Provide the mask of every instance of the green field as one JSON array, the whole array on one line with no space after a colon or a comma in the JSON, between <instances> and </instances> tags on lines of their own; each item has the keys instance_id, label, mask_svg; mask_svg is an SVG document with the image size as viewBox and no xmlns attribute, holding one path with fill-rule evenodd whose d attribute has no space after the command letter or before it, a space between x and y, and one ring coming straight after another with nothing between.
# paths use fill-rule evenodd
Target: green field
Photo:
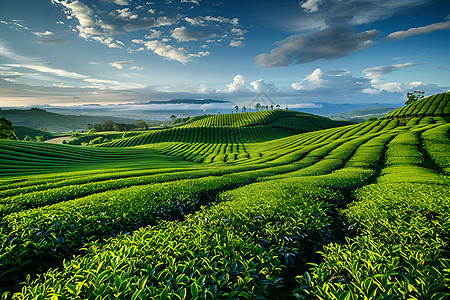
<instances>
[{"instance_id":1,"label":"green field","mask_svg":"<svg viewBox=\"0 0 450 300\"><path fill-rule=\"evenodd\" d=\"M450 93L442 93L401 108L378 120L350 125L311 115L281 110L193 118L183 126L139 134L92 147L6 141L0 141L0 223L0 291L4 299L446 299L450 296L450 261L449 254L450 226Z\"/></svg>"}]
</instances>

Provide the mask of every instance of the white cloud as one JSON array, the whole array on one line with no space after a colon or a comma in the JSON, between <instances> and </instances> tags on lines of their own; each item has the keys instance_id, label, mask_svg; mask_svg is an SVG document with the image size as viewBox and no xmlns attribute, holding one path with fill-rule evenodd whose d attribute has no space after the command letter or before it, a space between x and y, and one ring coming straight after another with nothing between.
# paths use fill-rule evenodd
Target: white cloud
<instances>
[{"instance_id":1,"label":"white cloud","mask_svg":"<svg viewBox=\"0 0 450 300\"><path fill-rule=\"evenodd\" d=\"M308 0L299 3L302 8L308 13L318 12L318 7L322 0Z\"/></svg>"},{"instance_id":2,"label":"white cloud","mask_svg":"<svg viewBox=\"0 0 450 300\"><path fill-rule=\"evenodd\" d=\"M120 18L129 19L136 19L140 17L135 13L130 11L130 8L124 8L122 9L118 9L117 11L118 15Z\"/></svg>"},{"instance_id":3,"label":"white cloud","mask_svg":"<svg viewBox=\"0 0 450 300\"><path fill-rule=\"evenodd\" d=\"M129 69L131 70L140 71L146 68L135 66L133 66Z\"/></svg>"},{"instance_id":4,"label":"white cloud","mask_svg":"<svg viewBox=\"0 0 450 300\"><path fill-rule=\"evenodd\" d=\"M394 32L388 35L385 39L388 40L398 40L403 39L417 35L426 34L433 32L437 30L450 30L450 21L445 21L447 22L435 23L427 26L421 27L411 28L405 31L400 31Z\"/></svg>"},{"instance_id":5,"label":"white cloud","mask_svg":"<svg viewBox=\"0 0 450 300\"><path fill-rule=\"evenodd\" d=\"M157 26L169 26L175 24L179 19L179 17L172 17L162 16L157 19Z\"/></svg>"},{"instance_id":6,"label":"white cloud","mask_svg":"<svg viewBox=\"0 0 450 300\"><path fill-rule=\"evenodd\" d=\"M187 51L182 47L178 47L178 48L172 46L156 40L152 40L144 43L147 49L153 51L154 53L167 59L180 62L184 64L188 62L189 58L186 54Z\"/></svg>"},{"instance_id":7,"label":"white cloud","mask_svg":"<svg viewBox=\"0 0 450 300\"><path fill-rule=\"evenodd\" d=\"M313 108L320 108L324 106L322 104L310 103L297 103L295 104L290 104L288 107L292 109Z\"/></svg>"},{"instance_id":8,"label":"white cloud","mask_svg":"<svg viewBox=\"0 0 450 300\"><path fill-rule=\"evenodd\" d=\"M44 73L52 74L57 76L70 78L77 79L81 79L89 77L75 72L67 71L65 70L52 68L44 66L28 64L8 64L5 66L8 66L18 68L25 68L30 69Z\"/></svg>"},{"instance_id":9,"label":"white cloud","mask_svg":"<svg viewBox=\"0 0 450 300\"><path fill-rule=\"evenodd\" d=\"M53 32L46 30L48 31L40 32L33 32L33 34L39 37L41 37L50 36L54 34Z\"/></svg>"},{"instance_id":10,"label":"white cloud","mask_svg":"<svg viewBox=\"0 0 450 300\"><path fill-rule=\"evenodd\" d=\"M235 47L243 47L244 45L244 44L241 40L235 41L237 40L232 40L229 44L230 46Z\"/></svg>"},{"instance_id":11,"label":"white cloud","mask_svg":"<svg viewBox=\"0 0 450 300\"><path fill-rule=\"evenodd\" d=\"M3 42L0 38L0 56L6 57L12 60L22 62L31 60L29 59L31 58L26 57L16 53L16 52L9 48L6 42Z\"/></svg>"},{"instance_id":12,"label":"white cloud","mask_svg":"<svg viewBox=\"0 0 450 300\"><path fill-rule=\"evenodd\" d=\"M200 84L200 88L197 91L197 92L202 94L206 94L214 92L214 89L207 87L206 84Z\"/></svg>"},{"instance_id":13,"label":"white cloud","mask_svg":"<svg viewBox=\"0 0 450 300\"><path fill-rule=\"evenodd\" d=\"M245 79L243 75L237 75L233 77L233 82L229 84L226 84L227 88L227 90L226 91L230 93L240 91L247 91L247 89L245 85Z\"/></svg>"},{"instance_id":14,"label":"white cloud","mask_svg":"<svg viewBox=\"0 0 450 300\"><path fill-rule=\"evenodd\" d=\"M161 37L162 33L162 32L158 30L153 29L149 31L152 32L144 37L147 39L157 39Z\"/></svg>"},{"instance_id":15,"label":"white cloud","mask_svg":"<svg viewBox=\"0 0 450 300\"><path fill-rule=\"evenodd\" d=\"M181 27L175 28L172 32L172 37L173 37L179 41L185 42L190 41L195 41L199 39L192 34L193 33L188 32L185 26L183 26Z\"/></svg>"},{"instance_id":16,"label":"white cloud","mask_svg":"<svg viewBox=\"0 0 450 300\"><path fill-rule=\"evenodd\" d=\"M182 27L175 28L172 32L172 37L181 42L196 41L202 39L207 39L214 38L218 37L218 32L223 30L221 29L213 28L209 28L206 30L188 31L186 27L184 26L180 26Z\"/></svg>"},{"instance_id":17,"label":"white cloud","mask_svg":"<svg viewBox=\"0 0 450 300\"><path fill-rule=\"evenodd\" d=\"M395 82L383 82L383 76L397 70L408 68L417 65L416 63L407 62L409 63L397 64L398 65L381 66L364 69L362 72L364 73L366 78L370 79L372 87L364 90L365 93L371 93L369 94L377 93L374 91L382 92L380 91L397 92L403 92L407 89L413 87L418 86L418 82L414 82L410 84L403 85L399 83Z\"/></svg>"},{"instance_id":18,"label":"white cloud","mask_svg":"<svg viewBox=\"0 0 450 300\"><path fill-rule=\"evenodd\" d=\"M106 45L110 48L121 48L117 42L119 42L120 41L115 41L114 38L111 37L107 38L100 36L93 36L92 39Z\"/></svg>"},{"instance_id":19,"label":"white cloud","mask_svg":"<svg viewBox=\"0 0 450 300\"><path fill-rule=\"evenodd\" d=\"M238 28L232 28L231 31L231 33L237 35L241 36L248 32L249 31Z\"/></svg>"},{"instance_id":20,"label":"white cloud","mask_svg":"<svg viewBox=\"0 0 450 300\"><path fill-rule=\"evenodd\" d=\"M53 84L54 87L65 88L75 88L75 86L69 86L64 83L57 83Z\"/></svg>"},{"instance_id":21,"label":"white cloud","mask_svg":"<svg viewBox=\"0 0 450 300\"><path fill-rule=\"evenodd\" d=\"M277 92L278 90L278 88L273 84L269 83L265 83L263 79L259 79L249 83L251 84L249 85L253 86L254 91L258 93L264 92L266 93Z\"/></svg>"},{"instance_id":22,"label":"white cloud","mask_svg":"<svg viewBox=\"0 0 450 300\"><path fill-rule=\"evenodd\" d=\"M130 65L134 64L134 62L122 61L116 61L118 62L114 62L110 63L111 66L115 68L120 69L120 70L123 69L124 65Z\"/></svg>"},{"instance_id":23,"label":"white cloud","mask_svg":"<svg viewBox=\"0 0 450 300\"><path fill-rule=\"evenodd\" d=\"M115 4L124 6L125 5L129 5L128 1L126 0L113 0L113 1Z\"/></svg>"},{"instance_id":24,"label":"white cloud","mask_svg":"<svg viewBox=\"0 0 450 300\"><path fill-rule=\"evenodd\" d=\"M300 90L313 90L322 86L325 81L322 77L323 77L323 73L321 69L317 67L311 74L306 76L304 79L297 83L294 83L291 85L293 89Z\"/></svg>"},{"instance_id":25,"label":"white cloud","mask_svg":"<svg viewBox=\"0 0 450 300\"><path fill-rule=\"evenodd\" d=\"M196 3L194 4L200 5L200 0L181 0L181 3Z\"/></svg>"}]
</instances>

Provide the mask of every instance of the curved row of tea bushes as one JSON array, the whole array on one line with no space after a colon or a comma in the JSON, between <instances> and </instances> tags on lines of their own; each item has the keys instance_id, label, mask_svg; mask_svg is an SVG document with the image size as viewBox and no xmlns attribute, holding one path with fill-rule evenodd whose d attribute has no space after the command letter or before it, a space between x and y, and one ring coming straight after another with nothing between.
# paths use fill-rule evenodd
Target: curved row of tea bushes
<instances>
[{"instance_id":1,"label":"curved row of tea bushes","mask_svg":"<svg viewBox=\"0 0 450 300\"><path fill-rule=\"evenodd\" d=\"M313 265L309 271L296 277L300 286L294 292L298 299L312 297L320 299L445 299L450 297L450 260L448 256L448 247L450 240L450 184L450 178L424 166L425 149L420 146L421 136L425 136L423 144L435 134L439 135L448 130L446 125L425 127L403 132L395 136L388 145L386 153L386 165L376 183L359 188L353 195L355 199L344 212L349 221L361 225L360 236L348 240L343 244L333 243L325 247L320 253L323 259L322 263Z\"/></svg>"},{"instance_id":2,"label":"curved row of tea bushes","mask_svg":"<svg viewBox=\"0 0 450 300\"><path fill-rule=\"evenodd\" d=\"M449 103L450 99L450 92L445 93L437 94L425 98L413 103L395 110L382 118L405 118L418 117L435 116L433 117L442 116L446 116L450 115L450 107Z\"/></svg>"},{"instance_id":3,"label":"curved row of tea bushes","mask_svg":"<svg viewBox=\"0 0 450 300\"><path fill-rule=\"evenodd\" d=\"M344 244L330 244L321 252L324 262L314 265L308 273L298 276L299 288L294 292L299 300L312 294L314 298L323 299L446 299L450 296L450 260L448 256L448 248L450 228L450 212L449 186L411 183L393 184L372 184L355 192L356 201L345 212L346 216L362 225L361 236L349 240Z\"/></svg>"},{"instance_id":4,"label":"curved row of tea bushes","mask_svg":"<svg viewBox=\"0 0 450 300\"><path fill-rule=\"evenodd\" d=\"M61 299L81 298L93 299L100 295L105 299L253 299L281 297L280 288L288 283L286 270L299 262L294 259L299 255L312 254L331 239L327 214L328 202L342 201L342 196L332 190L301 186L291 179L251 185L221 195L222 203L189 217L182 223L169 222L139 230L132 236L122 236L97 246L93 245L86 255L65 263L64 271L50 270L38 280L24 287L21 293L14 295L14 299L42 299L57 296Z\"/></svg>"}]
</instances>

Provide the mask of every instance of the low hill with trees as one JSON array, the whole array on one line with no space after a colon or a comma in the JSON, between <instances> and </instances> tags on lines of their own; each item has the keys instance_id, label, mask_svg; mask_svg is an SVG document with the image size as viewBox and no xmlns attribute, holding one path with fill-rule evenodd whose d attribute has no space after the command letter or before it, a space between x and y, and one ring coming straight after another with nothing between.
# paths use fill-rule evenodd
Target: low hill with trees
<instances>
[{"instance_id":1,"label":"low hill with trees","mask_svg":"<svg viewBox=\"0 0 450 300\"><path fill-rule=\"evenodd\" d=\"M2 117L0 117L0 139L17 140L17 138L14 132L14 128L11 122L8 120Z\"/></svg>"}]
</instances>

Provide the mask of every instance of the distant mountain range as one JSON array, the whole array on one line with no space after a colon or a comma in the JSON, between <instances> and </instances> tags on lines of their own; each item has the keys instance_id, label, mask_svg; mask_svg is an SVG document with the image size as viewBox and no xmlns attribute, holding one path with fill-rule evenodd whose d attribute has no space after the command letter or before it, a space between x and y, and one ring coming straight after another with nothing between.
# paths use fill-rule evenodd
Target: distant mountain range
<instances>
[{"instance_id":1,"label":"distant mountain range","mask_svg":"<svg viewBox=\"0 0 450 300\"><path fill-rule=\"evenodd\" d=\"M354 110L327 116L334 120L347 120L360 122L358 121L364 121L372 117L379 118L398 108L393 106L374 106L376 107L371 107L363 109Z\"/></svg>"}]
</instances>

